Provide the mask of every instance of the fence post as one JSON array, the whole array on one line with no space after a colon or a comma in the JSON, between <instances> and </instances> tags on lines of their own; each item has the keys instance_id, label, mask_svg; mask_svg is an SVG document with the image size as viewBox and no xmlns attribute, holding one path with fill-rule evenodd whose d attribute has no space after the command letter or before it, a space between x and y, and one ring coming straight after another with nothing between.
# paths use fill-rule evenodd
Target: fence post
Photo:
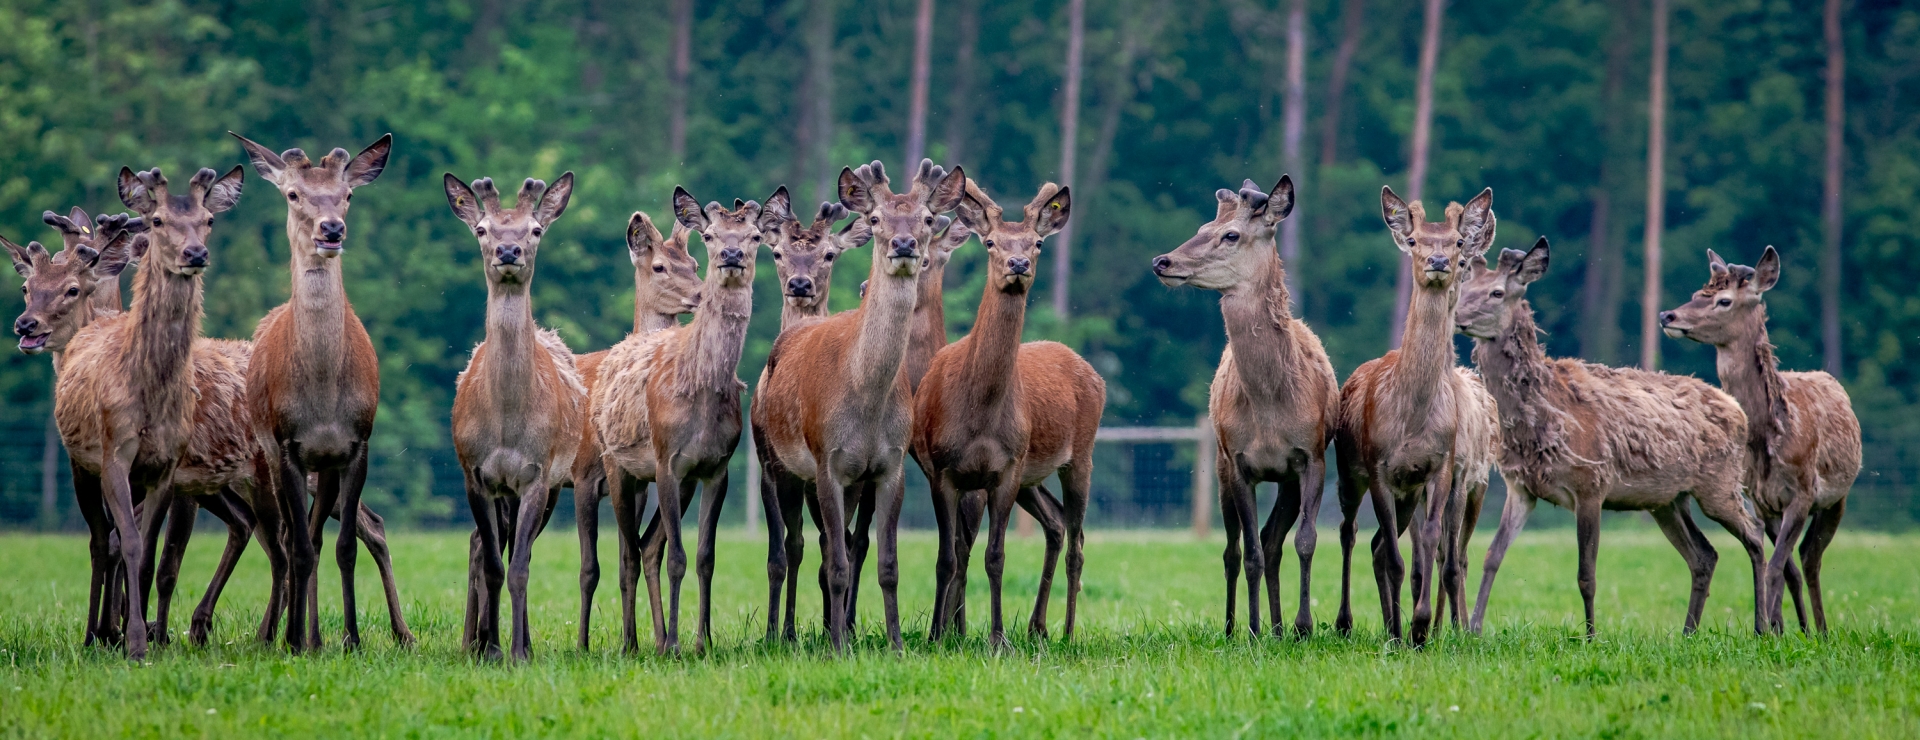
<instances>
[{"instance_id":1,"label":"fence post","mask_svg":"<svg viewBox=\"0 0 1920 740\"><path fill-rule=\"evenodd\" d=\"M762 518L761 491L761 477L762 473L758 460L757 451L751 430L746 430L746 448L745 517L745 529L750 536L760 533L760 522Z\"/></svg>"},{"instance_id":2,"label":"fence post","mask_svg":"<svg viewBox=\"0 0 1920 740\"><path fill-rule=\"evenodd\" d=\"M1202 415L1197 422L1194 434L1196 442L1196 460L1193 468L1192 499L1192 529L1196 538L1205 538L1209 532L1211 520L1212 487L1217 478L1215 467L1217 451L1215 447L1213 430L1208 416Z\"/></svg>"}]
</instances>

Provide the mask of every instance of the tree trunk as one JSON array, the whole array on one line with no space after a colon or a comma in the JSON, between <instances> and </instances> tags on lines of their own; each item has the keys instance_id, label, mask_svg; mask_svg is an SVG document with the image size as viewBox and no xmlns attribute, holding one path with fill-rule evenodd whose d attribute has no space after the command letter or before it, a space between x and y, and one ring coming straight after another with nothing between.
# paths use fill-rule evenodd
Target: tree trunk
<instances>
[{"instance_id":1,"label":"tree trunk","mask_svg":"<svg viewBox=\"0 0 1920 740\"><path fill-rule=\"evenodd\" d=\"M806 34L807 54L806 71L801 88L799 145L801 166L797 181L813 180L814 184L813 201L818 202L835 200L835 173L831 167L833 68L835 49L834 0L809 0L809 23Z\"/></svg>"},{"instance_id":2,"label":"tree trunk","mask_svg":"<svg viewBox=\"0 0 1920 740\"><path fill-rule=\"evenodd\" d=\"M1613 234L1612 199L1618 173L1614 160L1618 139L1622 128L1621 113L1623 106L1621 96L1633 32L1632 4L1614 7L1608 43L1603 90L1600 158L1596 182L1592 192L1592 212L1586 264L1583 278L1581 352L1583 356L1604 364L1617 362L1619 335L1618 303L1619 299L1620 254Z\"/></svg>"},{"instance_id":3,"label":"tree trunk","mask_svg":"<svg viewBox=\"0 0 1920 740\"><path fill-rule=\"evenodd\" d=\"M1304 166L1300 151L1305 117L1305 0L1292 0L1287 20L1287 58L1283 120L1283 152L1284 168L1296 178L1304 177ZM1287 268L1285 278L1292 302L1291 309L1298 312L1301 302L1299 257L1300 253L1300 219L1297 213L1281 222L1279 253Z\"/></svg>"},{"instance_id":4,"label":"tree trunk","mask_svg":"<svg viewBox=\"0 0 1920 740\"><path fill-rule=\"evenodd\" d=\"M974 119L971 102L974 73L974 60L979 36L978 0L959 0L958 40L952 62L953 75L946 121L946 159L955 164L964 162L966 139L971 135L971 125Z\"/></svg>"},{"instance_id":5,"label":"tree trunk","mask_svg":"<svg viewBox=\"0 0 1920 740\"><path fill-rule=\"evenodd\" d=\"M1085 0L1068 0L1069 30L1061 134L1060 185L1071 188L1075 174L1081 84L1083 71L1084 21ZM1055 288L1053 296L1054 314L1064 321L1069 314L1070 278L1070 253L1073 224L1071 219L1058 235L1054 252L1054 274Z\"/></svg>"},{"instance_id":6,"label":"tree trunk","mask_svg":"<svg viewBox=\"0 0 1920 740\"><path fill-rule=\"evenodd\" d=\"M1844 135L1845 48L1841 25L1843 0L1826 0L1824 16L1824 32L1827 51L1826 88L1826 150L1823 204L1824 248L1820 281L1825 370L1837 378L1841 377L1843 361L1840 313L1840 293L1842 262L1842 208Z\"/></svg>"},{"instance_id":7,"label":"tree trunk","mask_svg":"<svg viewBox=\"0 0 1920 740\"><path fill-rule=\"evenodd\" d=\"M1422 198L1430 151L1432 107L1432 84L1436 69L1445 0L1426 0L1423 36L1416 93L1416 110L1412 141L1407 200L1414 201ZM1399 262L1396 281L1396 298L1390 333L1392 347L1396 349L1400 346L1411 295L1411 258L1403 254Z\"/></svg>"},{"instance_id":8,"label":"tree trunk","mask_svg":"<svg viewBox=\"0 0 1920 740\"><path fill-rule=\"evenodd\" d=\"M692 0L672 0L673 28L671 58L669 67L668 136L669 162L676 166L685 166L686 123L689 94L690 54L692 19Z\"/></svg>"},{"instance_id":9,"label":"tree trunk","mask_svg":"<svg viewBox=\"0 0 1920 740\"><path fill-rule=\"evenodd\" d=\"M1364 22L1365 0L1345 0L1342 4L1342 34L1329 78L1321 144L1320 164L1322 168L1331 166L1337 162L1337 157L1344 92L1348 74Z\"/></svg>"},{"instance_id":10,"label":"tree trunk","mask_svg":"<svg viewBox=\"0 0 1920 740\"><path fill-rule=\"evenodd\" d=\"M930 52L934 7L933 0L919 0L915 24L915 42L911 73L909 109L905 167L913 169L924 156L930 64Z\"/></svg>"},{"instance_id":11,"label":"tree trunk","mask_svg":"<svg viewBox=\"0 0 1920 740\"><path fill-rule=\"evenodd\" d=\"M1652 37L1652 57L1649 100L1649 122L1647 192L1647 209L1645 231L1644 287L1642 301L1641 366L1649 370L1658 368L1660 334L1657 315L1661 308L1661 244L1664 216L1664 169L1666 82L1668 59L1668 0L1653 0Z\"/></svg>"}]
</instances>

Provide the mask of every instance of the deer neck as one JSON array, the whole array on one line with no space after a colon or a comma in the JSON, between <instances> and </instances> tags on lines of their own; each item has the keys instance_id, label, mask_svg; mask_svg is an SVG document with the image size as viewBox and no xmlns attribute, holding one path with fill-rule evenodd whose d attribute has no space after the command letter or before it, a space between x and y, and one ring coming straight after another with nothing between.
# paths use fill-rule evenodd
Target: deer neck
<instances>
[{"instance_id":1,"label":"deer neck","mask_svg":"<svg viewBox=\"0 0 1920 740\"><path fill-rule=\"evenodd\" d=\"M1510 467L1519 475L1531 479L1528 485L1544 485L1551 467L1565 463L1572 458L1565 426L1565 413L1555 399L1562 393L1560 383L1538 342L1537 330L1529 303L1522 301L1514 308L1507 326L1493 339L1476 339L1472 357L1496 403L1502 424L1503 474Z\"/></svg>"},{"instance_id":2,"label":"deer neck","mask_svg":"<svg viewBox=\"0 0 1920 740\"><path fill-rule=\"evenodd\" d=\"M75 309L89 311L86 321L90 321L103 312L111 312L116 313L123 310L122 294L118 276L95 283L91 296L83 304L84 308ZM84 321L80 326L85 327Z\"/></svg>"},{"instance_id":3,"label":"deer neck","mask_svg":"<svg viewBox=\"0 0 1920 740\"><path fill-rule=\"evenodd\" d=\"M916 282L916 297L912 317L906 364L911 385L916 391L929 366L934 355L947 344L946 325L944 314L943 283L946 260L936 257L923 269Z\"/></svg>"},{"instance_id":4,"label":"deer neck","mask_svg":"<svg viewBox=\"0 0 1920 740\"><path fill-rule=\"evenodd\" d=\"M783 331L788 328L808 319L823 317L829 314L828 293L828 287L822 284L817 299L810 305L801 307L783 299L782 304L780 327Z\"/></svg>"},{"instance_id":5,"label":"deer neck","mask_svg":"<svg viewBox=\"0 0 1920 740\"><path fill-rule=\"evenodd\" d=\"M1400 401L1392 407L1408 409L1407 422L1416 423L1426 420L1442 383L1457 361L1452 336L1454 302L1451 288L1436 289L1418 285L1412 294L1398 362L1388 379L1387 391Z\"/></svg>"},{"instance_id":6,"label":"deer neck","mask_svg":"<svg viewBox=\"0 0 1920 740\"><path fill-rule=\"evenodd\" d=\"M1279 393L1284 379L1295 373L1300 359L1291 337L1292 323L1284 266L1276 252L1246 281L1222 294L1221 308L1236 369L1244 387L1257 396L1271 397Z\"/></svg>"},{"instance_id":7,"label":"deer neck","mask_svg":"<svg viewBox=\"0 0 1920 740\"><path fill-rule=\"evenodd\" d=\"M530 292L526 283L508 285L489 283L485 331L486 354L485 379L491 395L504 411L511 412L527 405L526 393L534 378L534 353L541 351L531 308Z\"/></svg>"},{"instance_id":8,"label":"deer neck","mask_svg":"<svg viewBox=\"0 0 1920 740\"><path fill-rule=\"evenodd\" d=\"M654 305L653 297L656 293L652 280L641 272L640 267L635 267L635 286L633 331L637 334L647 334L678 326L678 314L665 314L649 311L647 307Z\"/></svg>"},{"instance_id":9,"label":"deer neck","mask_svg":"<svg viewBox=\"0 0 1920 740\"><path fill-rule=\"evenodd\" d=\"M752 262L748 262L744 275L732 285L726 284L720 269L710 267L702 292L704 296L692 322L687 327L686 357L679 365L678 381L684 398L703 391L719 394L723 399L737 393L737 367L744 348L744 341L750 318L754 270Z\"/></svg>"},{"instance_id":10,"label":"deer neck","mask_svg":"<svg viewBox=\"0 0 1920 740\"><path fill-rule=\"evenodd\" d=\"M1008 399L1017 383L1017 362L1028 295L1028 289L1006 290L990 285L984 291L974 327L969 335L970 343L961 373L968 402L967 409L983 409L995 407Z\"/></svg>"},{"instance_id":11,"label":"deer neck","mask_svg":"<svg viewBox=\"0 0 1920 740\"><path fill-rule=\"evenodd\" d=\"M48 343L48 351L51 357L56 378L63 369L66 353L72 340L79 332L97 321L117 315L121 313L118 286L115 285L111 304L98 300L100 289L96 288L94 295L74 306L72 313L68 318L69 328L54 332ZM58 337L57 342L53 337Z\"/></svg>"},{"instance_id":12,"label":"deer neck","mask_svg":"<svg viewBox=\"0 0 1920 740\"><path fill-rule=\"evenodd\" d=\"M129 362L125 369L129 386L136 389L147 404L149 420L174 418L174 412L184 407L191 395L192 382L191 347L199 332L202 313L202 279L200 275L182 276L155 265L140 270L136 279L130 318L131 339L123 350Z\"/></svg>"},{"instance_id":13,"label":"deer neck","mask_svg":"<svg viewBox=\"0 0 1920 740\"><path fill-rule=\"evenodd\" d=\"M298 240L290 238L295 254L293 265L288 317L293 323L294 356L301 359L301 365L321 376L309 379L314 382L327 382L345 355L345 339L348 308L339 257L327 258L301 254Z\"/></svg>"},{"instance_id":14,"label":"deer neck","mask_svg":"<svg viewBox=\"0 0 1920 740\"><path fill-rule=\"evenodd\" d=\"M1784 378L1779 371L1767 330L1765 306L1761 306L1753 314L1732 343L1715 346L1717 371L1722 388L1736 399L1747 417L1749 448L1764 451L1771 449L1777 440L1786 435L1789 419L1786 407Z\"/></svg>"},{"instance_id":15,"label":"deer neck","mask_svg":"<svg viewBox=\"0 0 1920 740\"><path fill-rule=\"evenodd\" d=\"M861 408L874 408L891 397L893 386L903 367L910 335L907 325L913 314L918 294L917 275L895 275L887 269L891 261L877 251L869 279L868 294L862 306L854 349L849 360L851 387L849 402L860 404Z\"/></svg>"}]
</instances>

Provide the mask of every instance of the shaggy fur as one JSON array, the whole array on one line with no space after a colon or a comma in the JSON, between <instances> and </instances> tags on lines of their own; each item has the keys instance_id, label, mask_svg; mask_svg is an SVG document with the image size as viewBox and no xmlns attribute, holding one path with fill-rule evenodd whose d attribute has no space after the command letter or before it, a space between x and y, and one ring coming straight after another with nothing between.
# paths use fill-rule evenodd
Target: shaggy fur
<instances>
[{"instance_id":1,"label":"shaggy fur","mask_svg":"<svg viewBox=\"0 0 1920 740\"><path fill-rule=\"evenodd\" d=\"M1221 509L1228 540L1225 553L1227 633L1234 632L1236 583L1240 574L1244 540L1250 632L1260 634L1259 585L1263 577L1268 585L1270 612L1278 625L1281 599L1277 587L1282 542L1297 518L1301 528L1294 545L1300 558L1301 586L1294 628L1299 635L1311 632L1311 559L1318 539L1314 523L1325 478L1325 451L1333 432L1340 388L1321 342L1306 324L1291 315L1284 267L1275 250L1276 225L1291 212L1294 192L1290 178L1284 175L1270 192L1263 192L1249 179L1238 192L1219 189L1217 216L1177 249L1153 260L1154 273L1165 286L1189 285L1219 291L1228 342L1211 385L1209 409L1217 440L1217 451ZM1265 481L1277 482L1280 491L1266 525L1256 533L1255 486Z\"/></svg>"},{"instance_id":2,"label":"shaggy fur","mask_svg":"<svg viewBox=\"0 0 1920 740\"><path fill-rule=\"evenodd\" d=\"M1486 487L1488 470L1485 458L1467 466L1458 456L1463 427L1480 436L1475 442L1483 451L1493 420L1477 376L1457 370L1453 341L1454 290L1470 256L1489 249L1497 232L1489 188L1464 205L1449 204L1444 222L1427 224L1421 202L1406 204L1388 188L1382 188L1383 217L1398 248L1410 256L1416 277L1402 347L1357 368L1343 387L1335 440L1340 468L1339 501L1342 514L1343 575L1341 609L1334 625L1343 632L1351 629L1350 580L1353 532L1362 495L1370 493L1379 528L1372 545L1374 571L1388 633L1401 638L1400 589L1404 568L1398 547L1399 532L1411 529L1413 548L1412 588L1414 600L1411 639L1415 647L1426 643L1435 611L1430 596L1436 560L1443 570L1443 592L1464 583L1463 562L1456 552L1456 534L1472 522L1463 520L1469 494ZM1460 593L1452 593L1457 612ZM1471 413L1482 418L1462 420Z\"/></svg>"},{"instance_id":3,"label":"shaggy fur","mask_svg":"<svg viewBox=\"0 0 1920 740\"><path fill-rule=\"evenodd\" d=\"M1005 222L998 206L970 180L958 210L961 222L980 234L988 251L987 282L971 333L936 353L915 397L913 452L931 483L941 537L934 621L928 636L937 640L957 615L979 514L962 510L978 490L991 514L986 564L992 602L990 644L1005 646L1001 594L1006 529L1016 500L1047 524L1047 553L1028 632L1044 638L1053 570L1065 538L1069 580L1064 637L1073 635L1084 554L1083 522L1090 491L1093 443L1105 401L1105 383L1083 358L1056 342L1020 343L1028 295L1035 278L1042 241L1065 226L1071 210L1070 190L1047 182L1025 209L1023 222ZM1058 472L1065 497L1064 510L1039 484Z\"/></svg>"},{"instance_id":4,"label":"shaggy fur","mask_svg":"<svg viewBox=\"0 0 1920 740\"><path fill-rule=\"evenodd\" d=\"M1696 629L1718 555L1692 520L1685 503L1690 495L1707 516L1722 524L1746 547L1754 574L1756 631L1762 628L1765 598L1759 530L1738 492L1745 465L1740 443L1748 420L1732 397L1694 378L1546 357L1540 347L1525 289L1546 270L1549 249L1544 238L1528 253L1505 249L1495 270L1476 259L1462 288L1456 319L1460 331L1476 339L1473 357L1499 407L1502 429L1500 467L1510 493L1488 555L1470 629L1479 631L1495 577L1506 550L1539 498L1575 512L1580 555L1578 580L1585 605L1588 636L1594 635L1594 570L1601 510L1648 510L1688 563L1693 579L1685 630Z\"/></svg>"},{"instance_id":5,"label":"shaggy fur","mask_svg":"<svg viewBox=\"0 0 1920 740\"><path fill-rule=\"evenodd\" d=\"M1820 583L1821 559L1845 511L1845 500L1862 464L1860 427L1845 389L1826 372L1779 372L1768 336L1764 293L1776 284L1781 269L1778 253L1769 246L1756 267L1727 264L1710 250L1710 280L1685 304L1660 316L1666 334L1714 345L1721 386L1738 400L1747 416L1745 487L1776 547L1769 565L1770 627L1780 632L1782 594L1791 591L1802 632L1810 630L1799 571L1792 559L1797 539L1812 606L1812 627L1824 633L1827 629Z\"/></svg>"}]
</instances>

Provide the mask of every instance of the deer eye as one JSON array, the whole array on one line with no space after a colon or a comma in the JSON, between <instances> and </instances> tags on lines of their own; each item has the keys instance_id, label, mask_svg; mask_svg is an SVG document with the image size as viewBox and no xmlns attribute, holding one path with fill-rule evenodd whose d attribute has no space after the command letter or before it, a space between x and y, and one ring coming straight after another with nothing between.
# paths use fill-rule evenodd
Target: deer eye
<instances>
[{"instance_id":1,"label":"deer eye","mask_svg":"<svg viewBox=\"0 0 1920 740\"><path fill-rule=\"evenodd\" d=\"M935 220L932 216L929 216L925 219L925 223L930 226L934 224Z\"/></svg>"},{"instance_id":2,"label":"deer eye","mask_svg":"<svg viewBox=\"0 0 1920 740\"><path fill-rule=\"evenodd\" d=\"M206 225L210 227L214 225L215 221L214 217L209 217L206 222Z\"/></svg>"},{"instance_id":3,"label":"deer eye","mask_svg":"<svg viewBox=\"0 0 1920 740\"><path fill-rule=\"evenodd\" d=\"M995 242L990 239L983 241L984 246L991 249L995 246Z\"/></svg>"},{"instance_id":4,"label":"deer eye","mask_svg":"<svg viewBox=\"0 0 1920 740\"><path fill-rule=\"evenodd\" d=\"M663 273L667 270L664 265L655 264L652 268L654 273Z\"/></svg>"},{"instance_id":5,"label":"deer eye","mask_svg":"<svg viewBox=\"0 0 1920 740\"><path fill-rule=\"evenodd\" d=\"M836 255L832 252L827 252L824 256L825 261L829 262L829 263L833 261Z\"/></svg>"},{"instance_id":6,"label":"deer eye","mask_svg":"<svg viewBox=\"0 0 1920 740\"><path fill-rule=\"evenodd\" d=\"M1456 242L1456 246L1464 246L1464 239L1457 239Z\"/></svg>"},{"instance_id":7,"label":"deer eye","mask_svg":"<svg viewBox=\"0 0 1920 740\"><path fill-rule=\"evenodd\" d=\"M782 252L778 250L772 250L772 256L776 261L782 259Z\"/></svg>"},{"instance_id":8,"label":"deer eye","mask_svg":"<svg viewBox=\"0 0 1920 740\"><path fill-rule=\"evenodd\" d=\"M79 294L79 290L77 286L71 286L66 292L67 297L74 297Z\"/></svg>"},{"instance_id":9,"label":"deer eye","mask_svg":"<svg viewBox=\"0 0 1920 740\"><path fill-rule=\"evenodd\" d=\"M160 217L156 215L151 221L151 225L156 227L164 225L164 220Z\"/></svg>"},{"instance_id":10,"label":"deer eye","mask_svg":"<svg viewBox=\"0 0 1920 740\"><path fill-rule=\"evenodd\" d=\"M1495 289L1495 290L1490 291L1489 295L1493 298L1497 298L1496 299L1504 297L1504 290Z\"/></svg>"},{"instance_id":11,"label":"deer eye","mask_svg":"<svg viewBox=\"0 0 1920 740\"><path fill-rule=\"evenodd\" d=\"M531 235L535 237L540 237L544 233L542 228L536 227L531 230Z\"/></svg>"},{"instance_id":12,"label":"deer eye","mask_svg":"<svg viewBox=\"0 0 1920 740\"><path fill-rule=\"evenodd\" d=\"M1722 298L1717 301L1717 305L1721 307L1729 307L1732 303L1731 299L1727 298Z\"/></svg>"},{"instance_id":13,"label":"deer eye","mask_svg":"<svg viewBox=\"0 0 1920 740\"><path fill-rule=\"evenodd\" d=\"M1235 231L1230 231L1225 233L1222 237L1223 240L1229 242L1237 242L1241 235Z\"/></svg>"},{"instance_id":14,"label":"deer eye","mask_svg":"<svg viewBox=\"0 0 1920 740\"><path fill-rule=\"evenodd\" d=\"M869 221L870 225L877 225L880 220L879 216L872 216Z\"/></svg>"},{"instance_id":15,"label":"deer eye","mask_svg":"<svg viewBox=\"0 0 1920 740\"><path fill-rule=\"evenodd\" d=\"M487 232L486 228L483 226L474 226L474 232L476 236L485 236Z\"/></svg>"},{"instance_id":16,"label":"deer eye","mask_svg":"<svg viewBox=\"0 0 1920 740\"><path fill-rule=\"evenodd\" d=\"M345 196L345 200L349 202L352 200L352 195L351 191Z\"/></svg>"},{"instance_id":17,"label":"deer eye","mask_svg":"<svg viewBox=\"0 0 1920 740\"><path fill-rule=\"evenodd\" d=\"M762 243L763 239L762 235L755 234L751 237L751 241L755 243Z\"/></svg>"},{"instance_id":18,"label":"deer eye","mask_svg":"<svg viewBox=\"0 0 1920 740\"><path fill-rule=\"evenodd\" d=\"M290 202L296 202L300 200L298 195L294 192L290 191L285 194Z\"/></svg>"}]
</instances>

